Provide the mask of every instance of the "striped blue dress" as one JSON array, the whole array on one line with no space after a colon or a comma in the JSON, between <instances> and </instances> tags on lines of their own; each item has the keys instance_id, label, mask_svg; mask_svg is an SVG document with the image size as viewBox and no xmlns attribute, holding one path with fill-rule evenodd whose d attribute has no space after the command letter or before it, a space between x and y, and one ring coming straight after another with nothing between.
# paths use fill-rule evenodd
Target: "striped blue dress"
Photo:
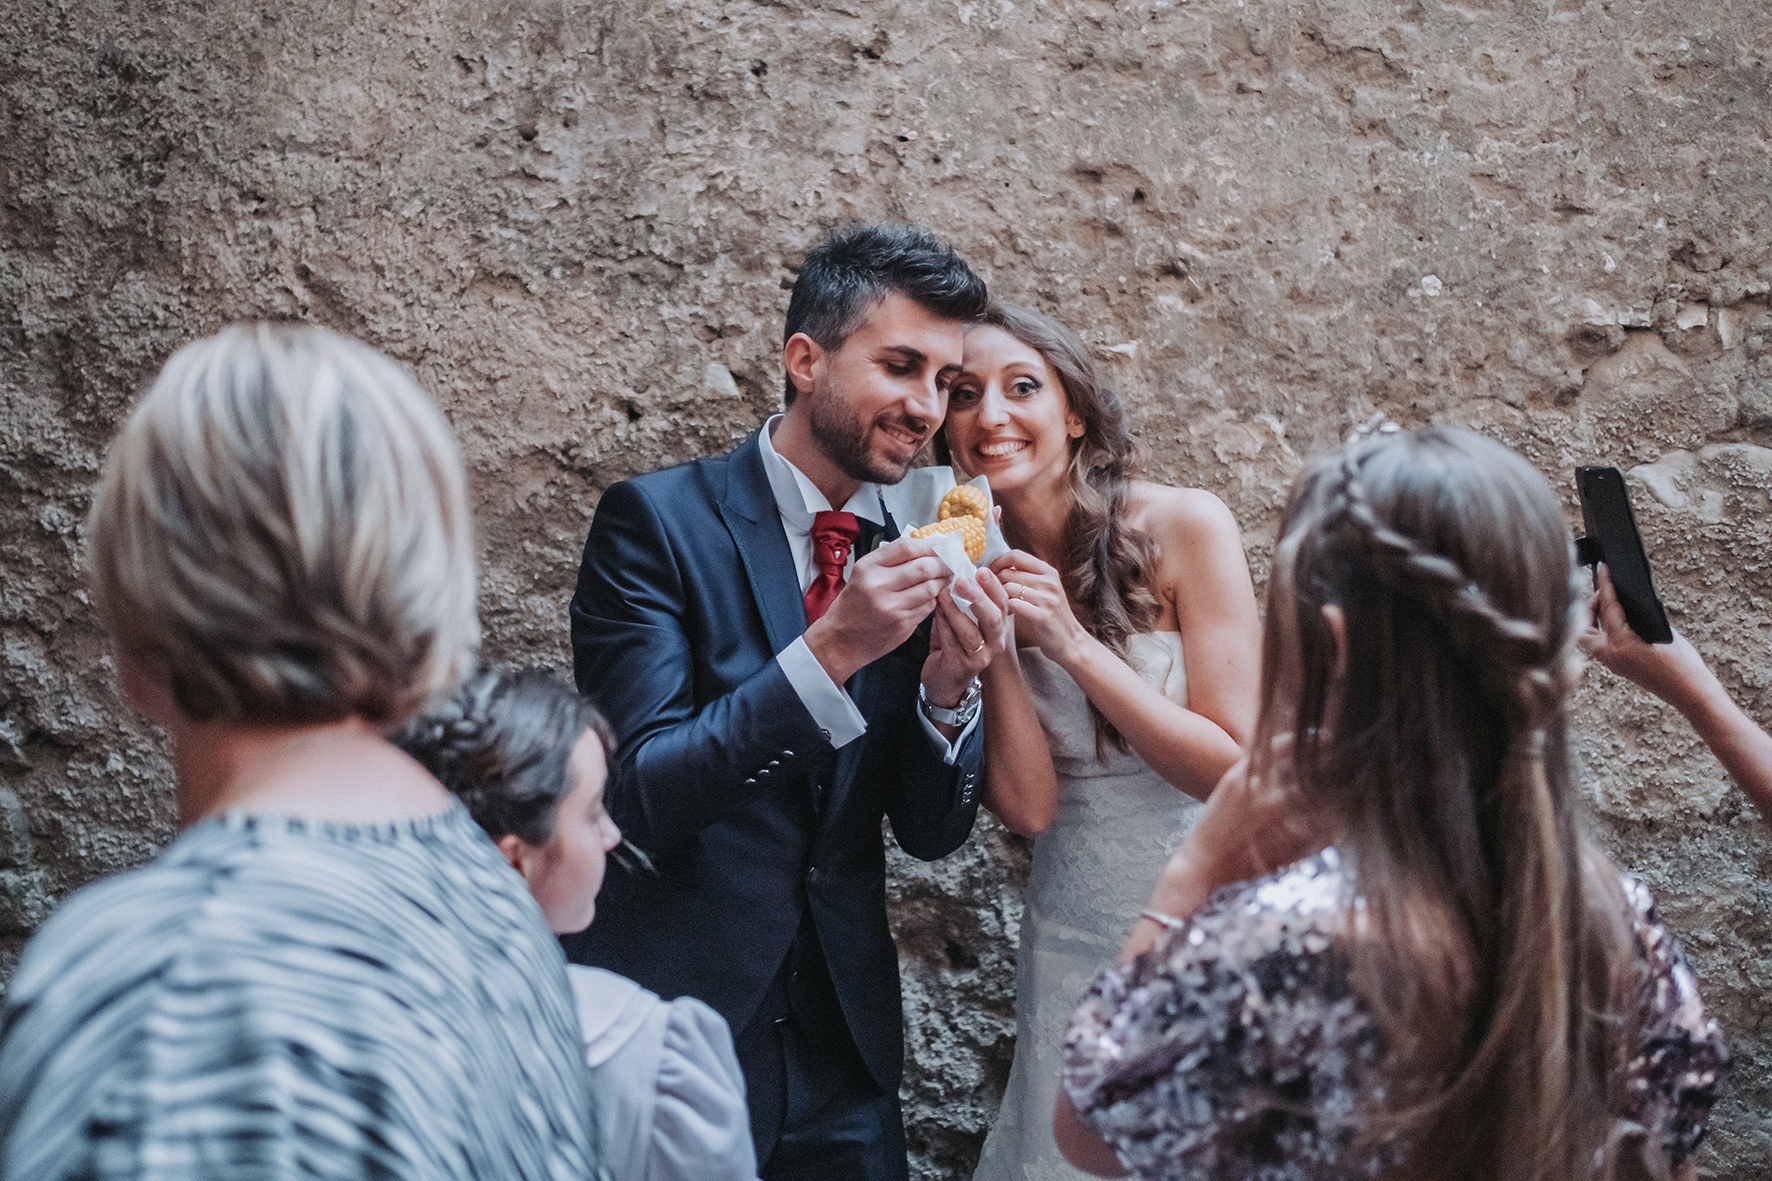
<instances>
[{"instance_id":1,"label":"striped blue dress","mask_svg":"<svg viewBox=\"0 0 1772 1181\"><path fill-rule=\"evenodd\" d=\"M588 1179L598 1175L586 1069L561 951L528 893L463 807L397 824L352 825L234 814L195 825L150 866L88 887L74 895L31 941L0 1012L0 1176L19 1179L118 1178L249 1181L262 1178Z\"/></svg>"}]
</instances>

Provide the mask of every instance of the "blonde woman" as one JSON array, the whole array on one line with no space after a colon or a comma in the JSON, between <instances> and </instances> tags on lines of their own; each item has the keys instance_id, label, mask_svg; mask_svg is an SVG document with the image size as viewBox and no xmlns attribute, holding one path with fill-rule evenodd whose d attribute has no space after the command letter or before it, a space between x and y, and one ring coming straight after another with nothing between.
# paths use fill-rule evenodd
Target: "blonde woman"
<instances>
[{"instance_id":1,"label":"blonde woman","mask_svg":"<svg viewBox=\"0 0 1772 1181\"><path fill-rule=\"evenodd\" d=\"M1516 454L1479 436L1439 427L1408 435L1389 427L1311 465L1295 486L1282 527L1270 592L1256 756L1225 777L1195 830L1169 863L1125 950L1133 960L1101 977L1071 1022L1056 1129L1069 1158L1095 1173L1160 1178L1316 1181L1353 1177L1528 1181L1694 1176L1692 1160L1728 1059L1677 943L1657 919L1645 885L1620 873L1586 835L1567 750L1565 708L1587 612L1559 502L1541 476Z\"/></svg>"},{"instance_id":2,"label":"blonde woman","mask_svg":"<svg viewBox=\"0 0 1772 1181\"><path fill-rule=\"evenodd\" d=\"M111 636L124 695L172 738L182 836L150 866L79 891L30 942L0 1012L0 1174L21 1178L544 1178L597 1176L586 1076L562 956L535 903L463 807L382 734L461 678L477 645L474 558L460 456L443 416L405 371L367 347L314 328L239 326L182 348L134 410L109 452L89 519L93 599Z\"/></svg>"}]
</instances>

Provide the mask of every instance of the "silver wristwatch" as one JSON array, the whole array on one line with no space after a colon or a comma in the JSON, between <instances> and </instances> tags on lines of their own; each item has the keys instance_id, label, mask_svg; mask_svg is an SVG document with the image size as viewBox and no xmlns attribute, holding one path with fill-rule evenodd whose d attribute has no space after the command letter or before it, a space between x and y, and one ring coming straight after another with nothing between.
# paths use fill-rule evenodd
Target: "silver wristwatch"
<instances>
[{"instance_id":1,"label":"silver wristwatch","mask_svg":"<svg viewBox=\"0 0 1772 1181\"><path fill-rule=\"evenodd\" d=\"M918 697L918 706L923 715L934 723L962 728L970 723L976 716L980 708L982 689L981 681L974 676L959 702L951 709L939 707L930 702L923 686L919 684Z\"/></svg>"}]
</instances>

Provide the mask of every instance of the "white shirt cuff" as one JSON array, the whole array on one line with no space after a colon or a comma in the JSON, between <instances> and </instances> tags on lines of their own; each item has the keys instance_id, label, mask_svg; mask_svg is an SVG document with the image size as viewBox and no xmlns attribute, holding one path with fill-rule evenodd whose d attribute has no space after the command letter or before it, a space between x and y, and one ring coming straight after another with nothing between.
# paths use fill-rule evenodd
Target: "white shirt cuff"
<instances>
[{"instance_id":1,"label":"white shirt cuff","mask_svg":"<svg viewBox=\"0 0 1772 1181\"><path fill-rule=\"evenodd\" d=\"M982 715L982 710L978 711L951 743L942 734L932 721L918 709L917 717L937 750L941 755L944 763L950 766L954 764L958 748L977 725Z\"/></svg>"},{"instance_id":2,"label":"white shirt cuff","mask_svg":"<svg viewBox=\"0 0 1772 1181\"><path fill-rule=\"evenodd\" d=\"M834 683L801 636L775 657L784 674L810 715L833 747L840 748L862 736L867 730L866 721L847 693Z\"/></svg>"}]
</instances>

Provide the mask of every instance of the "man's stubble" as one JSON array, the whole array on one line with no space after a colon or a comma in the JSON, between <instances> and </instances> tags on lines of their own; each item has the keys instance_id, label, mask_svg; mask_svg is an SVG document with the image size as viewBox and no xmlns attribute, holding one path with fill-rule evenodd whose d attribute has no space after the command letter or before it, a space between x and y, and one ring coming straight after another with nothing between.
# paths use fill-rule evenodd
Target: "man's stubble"
<instances>
[{"instance_id":1,"label":"man's stubble","mask_svg":"<svg viewBox=\"0 0 1772 1181\"><path fill-rule=\"evenodd\" d=\"M900 464L871 452L868 443L873 423L863 420L840 394L833 390L819 390L809 409L808 425L813 439L826 459L851 479L893 486L904 478L915 456Z\"/></svg>"}]
</instances>

